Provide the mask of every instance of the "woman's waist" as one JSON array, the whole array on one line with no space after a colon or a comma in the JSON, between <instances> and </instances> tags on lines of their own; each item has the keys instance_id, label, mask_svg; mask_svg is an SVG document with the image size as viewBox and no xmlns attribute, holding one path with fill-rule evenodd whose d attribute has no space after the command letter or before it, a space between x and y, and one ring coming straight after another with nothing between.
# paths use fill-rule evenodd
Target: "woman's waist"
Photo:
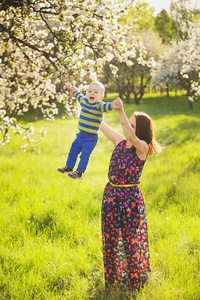
<instances>
[{"instance_id":1,"label":"woman's waist","mask_svg":"<svg viewBox=\"0 0 200 300\"><path fill-rule=\"evenodd\" d=\"M128 186L126 187L131 186L137 186L141 183L140 182L139 180L134 181L136 180L126 180L109 178L108 176L109 183L113 186L125 187Z\"/></svg>"}]
</instances>

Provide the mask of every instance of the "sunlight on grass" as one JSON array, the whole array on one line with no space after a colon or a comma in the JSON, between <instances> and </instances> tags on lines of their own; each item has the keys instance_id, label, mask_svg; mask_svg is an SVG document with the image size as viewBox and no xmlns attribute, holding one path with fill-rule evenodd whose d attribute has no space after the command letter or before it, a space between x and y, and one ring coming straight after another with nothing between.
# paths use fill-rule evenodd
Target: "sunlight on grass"
<instances>
[{"instance_id":1,"label":"sunlight on grass","mask_svg":"<svg viewBox=\"0 0 200 300\"><path fill-rule=\"evenodd\" d=\"M64 166L69 150L77 131L77 120L65 120L57 118L55 122L38 121L33 125L37 130L44 126L48 133L41 145L41 155L29 151L25 153L19 148L23 142L20 136L14 136L6 147L1 148L0 191L1 198L0 207L0 262L0 299L27 299L94 299L125 299L122 295L112 295L108 298L104 294L103 260L101 236L101 204L104 188L107 181L108 164L114 146L100 133L98 143L92 155L83 180L72 180L68 176L58 173L57 168ZM156 136L164 148L162 153L147 160L141 180L141 188L144 195L148 221L152 273L148 284L138 296L130 295L129 299L153 300L184 299L200 299L200 238L199 234L200 230L200 173L200 135L199 102L194 102L194 111L189 111L186 96L171 97L146 95L139 106L125 104L125 109L129 118L134 110L145 111L150 114L154 122ZM104 120L112 127L122 133L116 111L104 115ZM110 95L109 100L113 99L118 95Z\"/></svg>"}]
</instances>

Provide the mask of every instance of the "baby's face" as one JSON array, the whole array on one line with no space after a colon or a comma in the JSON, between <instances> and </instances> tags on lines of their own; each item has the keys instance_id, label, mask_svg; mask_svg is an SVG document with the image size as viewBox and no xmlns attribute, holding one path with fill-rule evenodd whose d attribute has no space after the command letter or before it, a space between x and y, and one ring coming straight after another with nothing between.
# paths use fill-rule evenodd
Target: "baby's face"
<instances>
[{"instance_id":1,"label":"baby's face","mask_svg":"<svg viewBox=\"0 0 200 300\"><path fill-rule=\"evenodd\" d=\"M88 89L87 94L87 98L89 102L89 103L94 104L92 103L96 103L102 100L103 96L103 92L101 88L95 83L91 83Z\"/></svg>"}]
</instances>

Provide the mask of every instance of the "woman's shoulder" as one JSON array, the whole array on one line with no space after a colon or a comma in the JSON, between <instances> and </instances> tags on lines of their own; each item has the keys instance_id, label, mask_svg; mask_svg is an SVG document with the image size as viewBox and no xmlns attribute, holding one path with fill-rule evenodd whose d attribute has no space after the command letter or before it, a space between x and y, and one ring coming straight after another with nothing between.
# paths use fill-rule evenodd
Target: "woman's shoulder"
<instances>
[{"instance_id":1,"label":"woman's shoulder","mask_svg":"<svg viewBox=\"0 0 200 300\"><path fill-rule=\"evenodd\" d=\"M125 139L122 135L118 135L120 136L116 137L115 144L115 148L121 146L121 145L125 145Z\"/></svg>"},{"instance_id":2,"label":"woman's shoulder","mask_svg":"<svg viewBox=\"0 0 200 300\"><path fill-rule=\"evenodd\" d=\"M115 149L121 147L125 147L126 141L123 136L123 139L119 140L121 139L119 139L115 146Z\"/></svg>"}]
</instances>

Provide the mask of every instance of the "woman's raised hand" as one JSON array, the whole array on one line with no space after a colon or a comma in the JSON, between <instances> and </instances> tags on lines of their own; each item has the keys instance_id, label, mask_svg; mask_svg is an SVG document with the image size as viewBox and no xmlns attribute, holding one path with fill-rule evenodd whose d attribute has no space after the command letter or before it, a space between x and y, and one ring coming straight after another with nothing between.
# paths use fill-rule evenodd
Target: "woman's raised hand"
<instances>
[{"instance_id":1,"label":"woman's raised hand","mask_svg":"<svg viewBox=\"0 0 200 300\"><path fill-rule=\"evenodd\" d=\"M116 110L118 110L122 109L123 105L123 101L118 97L117 99L112 102L112 108Z\"/></svg>"}]
</instances>

